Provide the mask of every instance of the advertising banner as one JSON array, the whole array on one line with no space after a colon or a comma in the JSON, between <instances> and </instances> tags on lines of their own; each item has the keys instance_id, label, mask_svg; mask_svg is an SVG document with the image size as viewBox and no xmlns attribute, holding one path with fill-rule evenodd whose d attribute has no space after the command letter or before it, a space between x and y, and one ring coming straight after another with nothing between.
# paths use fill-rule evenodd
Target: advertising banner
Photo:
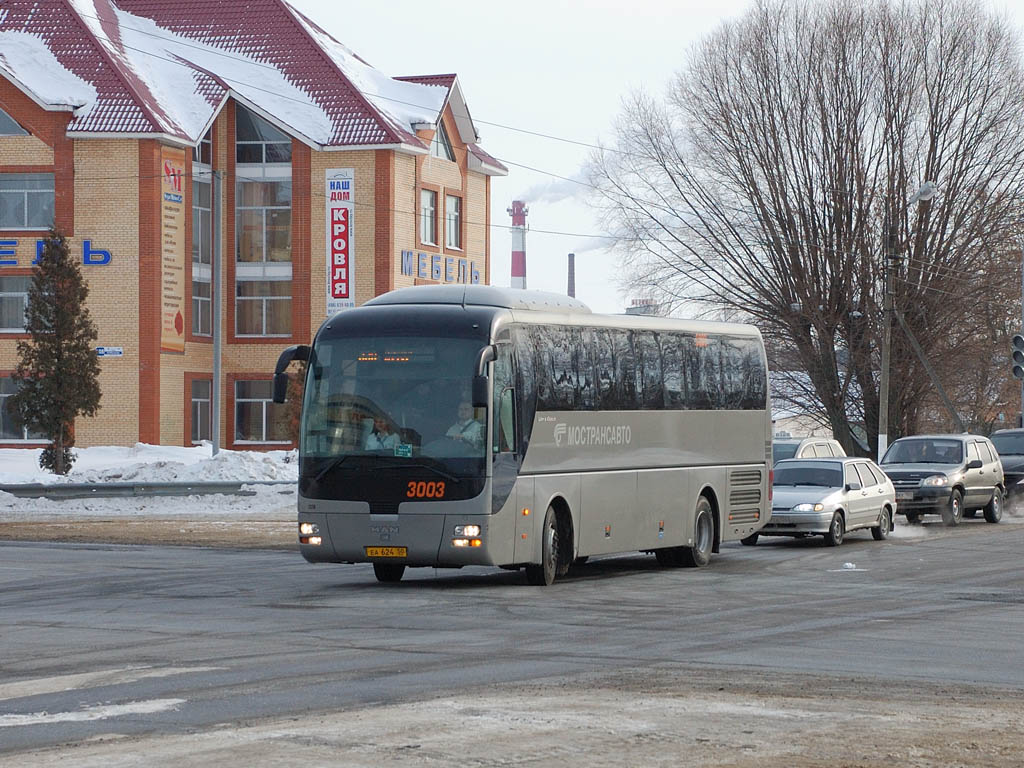
<instances>
[{"instance_id":1,"label":"advertising banner","mask_svg":"<svg viewBox=\"0 0 1024 768\"><path fill-rule=\"evenodd\" d=\"M325 184L326 200L327 316L355 306L353 221L354 217L354 168L340 169L327 169Z\"/></svg>"},{"instance_id":2,"label":"advertising banner","mask_svg":"<svg viewBox=\"0 0 1024 768\"><path fill-rule=\"evenodd\" d=\"M185 151L179 148L161 147L161 154L161 323L161 351L183 353L185 348L184 330L186 305L185 266L185 218L183 186L186 169L185 162Z\"/></svg>"}]
</instances>

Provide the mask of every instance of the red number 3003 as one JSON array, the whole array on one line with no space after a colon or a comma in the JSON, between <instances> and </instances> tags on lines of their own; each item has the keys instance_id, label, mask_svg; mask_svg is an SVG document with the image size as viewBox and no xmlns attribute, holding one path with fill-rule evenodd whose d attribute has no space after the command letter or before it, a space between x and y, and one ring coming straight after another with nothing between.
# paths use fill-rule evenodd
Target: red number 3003
<instances>
[{"instance_id":1,"label":"red number 3003","mask_svg":"<svg viewBox=\"0 0 1024 768\"><path fill-rule=\"evenodd\" d=\"M408 483L407 494L407 498L443 498L445 494L445 482L437 482L411 481Z\"/></svg>"}]
</instances>

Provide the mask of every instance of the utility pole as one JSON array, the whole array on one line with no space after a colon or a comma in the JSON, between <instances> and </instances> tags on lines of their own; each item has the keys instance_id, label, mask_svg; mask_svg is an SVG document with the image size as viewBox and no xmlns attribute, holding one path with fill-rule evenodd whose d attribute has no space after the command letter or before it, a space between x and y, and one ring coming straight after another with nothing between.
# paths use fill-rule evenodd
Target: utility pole
<instances>
[{"instance_id":1,"label":"utility pole","mask_svg":"<svg viewBox=\"0 0 1024 768\"><path fill-rule=\"evenodd\" d=\"M894 312L895 280L898 263L898 249L895 236L895 209L888 216L887 226L885 227L886 245L885 274L885 290L883 298L883 338L882 342L879 405L878 447L877 460L880 462L888 446L889 398L890 378L890 361L892 333L892 316ZM930 201L938 191L935 182L925 181L902 209L904 211L914 203Z\"/></svg>"},{"instance_id":2,"label":"utility pole","mask_svg":"<svg viewBox=\"0 0 1024 768\"><path fill-rule=\"evenodd\" d=\"M211 273L211 302L213 345L213 356L211 420L212 455L217 455L220 448L221 436L221 415L222 381L221 361L222 353L222 308L221 293L222 289L221 266L222 171L212 170L212 181L211 212L213 241Z\"/></svg>"},{"instance_id":3,"label":"utility pole","mask_svg":"<svg viewBox=\"0 0 1024 768\"><path fill-rule=\"evenodd\" d=\"M885 265L885 285L883 299L883 334L881 356L881 371L880 380L878 446L876 461L880 462L885 453L888 444L887 437L889 414L890 353L892 329L892 316L894 305L895 279L895 255L890 246L886 252ZM891 234L887 233L888 245L892 245Z\"/></svg>"}]
</instances>

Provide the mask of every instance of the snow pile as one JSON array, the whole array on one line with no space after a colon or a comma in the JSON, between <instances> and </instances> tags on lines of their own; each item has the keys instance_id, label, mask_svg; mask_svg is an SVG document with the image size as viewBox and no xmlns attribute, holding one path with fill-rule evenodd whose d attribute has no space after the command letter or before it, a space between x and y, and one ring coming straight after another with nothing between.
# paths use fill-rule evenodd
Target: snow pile
<instances>
[{"instance_id":1,"label":"snow pile","mask_svg":"<svg viewBox=\"0 0 1024 768\"><path fill-rule=\"evenodd\" d=\"M160 446L140 443L130 447L103 446L74 449L76 460L70 473L63 477L54 475L39 468L38 462L41 449L0 449L0 484L132 482L141 483L168 482L218 482L277 481L298 482L297 451L274 451L266 452L221 450L215 457L209 444L192 447Z\"/></svg>"},{"instance_id":2,"label":"snow pile","mask_svg":"<svg viewBox=\"0 0 1024 768\"><path fill-rule=\"evenodd\" d=\"M62 66L41 38L19 31L8 30L0 32L0 71L4 71L50 105L74 106L76 115L87 113L97 99L97 91L93 85L83 80Z\"/></svg>"}]
</instances>

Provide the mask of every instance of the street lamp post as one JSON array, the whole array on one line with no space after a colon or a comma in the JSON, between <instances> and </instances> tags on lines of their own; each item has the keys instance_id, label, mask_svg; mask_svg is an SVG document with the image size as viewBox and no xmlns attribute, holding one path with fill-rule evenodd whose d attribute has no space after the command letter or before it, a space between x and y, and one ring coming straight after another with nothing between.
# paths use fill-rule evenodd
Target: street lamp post
<instances>
[{"instance_id":1,"label":"street lamp post","mask_svg":"<svg viewBox=\"0 0 1024 768\"><path fill-rule=\"evenodd\" d=\"M888 445L889 396L890 380L890 356L895 290L895 274L897 263L897 252L888 239L885 268L885 284L883 300L883 334L881 356L880 392L877 460L881 462ZM924 202L932 199L938 191L934 182L924 181L919 189L907 203L906 208L917 202ZM887 230L886 238L891 234Z\"/></svg>"}]
</instances>

